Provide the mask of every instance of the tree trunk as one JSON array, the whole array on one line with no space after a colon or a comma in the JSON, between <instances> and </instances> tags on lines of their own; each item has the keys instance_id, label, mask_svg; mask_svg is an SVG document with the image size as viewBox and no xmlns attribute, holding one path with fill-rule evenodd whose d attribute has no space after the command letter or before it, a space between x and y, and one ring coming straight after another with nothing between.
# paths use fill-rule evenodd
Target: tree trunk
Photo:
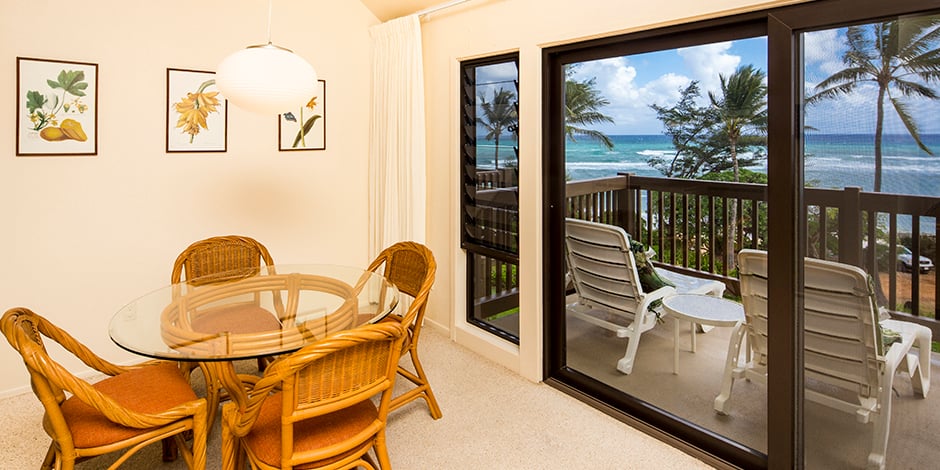
<instances>
[{"instance_id":1,"label":"tree trunk","mask_svg":"<svg viewBox=\"0 0 940 470\"><path fill-rule=\"evenodd\" d=\"M881 86L879 88L877 103L876 124L874 146L875 171L874 180L874 192L881 192L882 186L882 138L883 132L884 110L885 87Z\"/></svg>"},{"instance_id":2,"label":"tree trunk","mask_svg":"<svg viewBox=\"0 0 940 470\"><path fill-rule=\"evenodd\" d=\"M496 135L495 139L494 160L494 169L499 169L498 162L499 140L499 135Z\"/></svg>"},{"instance_id":3,"label":"tree trunk","mask_svg":"<svg viewBox=\"0 0 940 470\"><path fill-rule=\"evenodd\" d=\"M727 229L728 233L726 237L726 263L727 271L730 272L734 269L736 261L735 242L737 222L737 208L736 200L728 199L726 203L731 207L726 207L726 211L729 215L729 220ZM739 169L736 151L736 139L731 139L730 145L730 149L733 165L733 174L735 183L739 182Z\"/></svg>"}]
</instances>

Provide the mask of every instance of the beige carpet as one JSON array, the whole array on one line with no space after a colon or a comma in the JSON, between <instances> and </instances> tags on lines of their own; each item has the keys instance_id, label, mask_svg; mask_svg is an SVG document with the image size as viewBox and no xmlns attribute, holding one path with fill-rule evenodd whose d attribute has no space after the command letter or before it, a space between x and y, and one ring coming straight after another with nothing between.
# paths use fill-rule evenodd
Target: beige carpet
<instances>
[{"instance_id":1,"label":"beige carpet","mask_svg":"<svg viewBox=\"0 0 940 470\"><path fill-rule=\"evenodd\" d=\"M504 368L453 343L446 337L430 329L424 329L421 345L422 358L443 411L443 418L435 421L429 415L423 401L416 402L394 413L390 419L388 433L391 461L395 468L407 470L454 469L679 469L711 468L705 464L598 411L548 386L527 381ZM0 470L20 470L38 467L50 441L41 429L42 406L31 393L0 401L3 412L0 418ZM161 463L159 443L142 451L121 468L134 469L184 469L183 461L166 464ZM220 438L217 424L209 441L208 469L220 468ZM79 464L78 469L104 469L113 458L105 456Z\"/></svg>"}]
</instances>

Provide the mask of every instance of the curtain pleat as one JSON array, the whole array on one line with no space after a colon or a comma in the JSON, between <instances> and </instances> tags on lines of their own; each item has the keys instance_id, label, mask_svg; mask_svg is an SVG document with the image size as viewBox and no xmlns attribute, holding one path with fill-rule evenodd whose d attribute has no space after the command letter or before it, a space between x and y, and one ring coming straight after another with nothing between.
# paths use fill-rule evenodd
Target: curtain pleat
<instances>
[{"instance_id":1,"label":"curtain pleat","mask_svg":"<svg viewBox=\"0 0 940 470\"><path fill-rule=\"evenodd\" d=\"M409 240L424 243L426 204L425 120L423 66L420 22L417 14L392 20L370 28L373 45L372 111L370 120L369 185L369 243L370 257L374 258L382 249L396 242Z\"/></svg>"}]
</instances>

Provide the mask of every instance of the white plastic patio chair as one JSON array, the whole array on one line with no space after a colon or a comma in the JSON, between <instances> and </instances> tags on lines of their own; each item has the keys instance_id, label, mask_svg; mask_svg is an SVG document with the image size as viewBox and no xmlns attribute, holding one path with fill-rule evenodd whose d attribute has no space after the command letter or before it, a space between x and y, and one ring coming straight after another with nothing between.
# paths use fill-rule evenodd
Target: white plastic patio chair
<instances>
[{"instance_id":1,"label":"white plastic patio chair","mask_svg":"<svg viewBox=\"0 0 940 470\"><path fill-rule=\"evenodd\" d=\"M879 314L870 278L862 269L846 264L807 258L804 267L804 370L807 381L829 385L805 390L806 399L855 415L861 423L874 422L872 449L868 457L868 467L883 469L889 433L893 378L898 369L908 372L914 392L926 398L930 384L930 361L932 333L929 328L914 323L886 319L879 322ZM721 414L729 414L729 401L734 380L743 378L766 384L767 346L767 252L755 250L742 250L737 257L746 322L734 330L725 367L721 391L714 402L714 409ZM737 364L742 340L746 333L752 359L742 366ZM888 346L882 345L881 329L889 329L899 333L902 340ZM919 349L918 355L910 352L915 340ZM846 399L846 395L855 396L856 400Z\"/></svg>"},{"instance_id":2,"label":"white plastic patio chair","mask_svg":"<svg viewBox=\"0 0 940 470\"><path fill-rule=\"evenodd\" d=\"M621 338L628 338L627 348L624 356L618 360L617 369L626 375L632 372L640 335L654 327L657 322L657 314L661 315L661 307L651 308L655 301L674 293L694 293L721 297L726 286L719 281L707 280L654 268L659 275L674 283L675 287L665 286L650 292L645 292L640 282L635 259L630 247L630 237L621 227L569 218L566 221L565 245L570 278L577 292L578 301L567 308L568 313L587 322L614 332ZM617 316L629 323L614 322ZM598 317L597 313L605 314L605 318Z\"/></svg>"}]
</instances>

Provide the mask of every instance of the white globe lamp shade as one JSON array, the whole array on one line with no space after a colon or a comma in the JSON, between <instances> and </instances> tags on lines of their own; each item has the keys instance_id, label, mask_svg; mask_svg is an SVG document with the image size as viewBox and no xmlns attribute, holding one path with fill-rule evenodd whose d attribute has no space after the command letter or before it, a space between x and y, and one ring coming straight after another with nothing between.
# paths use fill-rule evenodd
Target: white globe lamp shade
<instances>
[{"instance_id":1,"label":"white globe lamp shade","mask_svg":"<svg viewBox=\"0 0 940 470\"><path fill-rule=\"evenodd\" d=\"M229 55L219 64L216 74L216 84L224 97L237 106L253 112L268 114L279 114L295 110L304 106L317 94L317 75L313 67L303 59L289 50L270 44L259 46L252 46Z\"/></svg>"}]
</instances>

